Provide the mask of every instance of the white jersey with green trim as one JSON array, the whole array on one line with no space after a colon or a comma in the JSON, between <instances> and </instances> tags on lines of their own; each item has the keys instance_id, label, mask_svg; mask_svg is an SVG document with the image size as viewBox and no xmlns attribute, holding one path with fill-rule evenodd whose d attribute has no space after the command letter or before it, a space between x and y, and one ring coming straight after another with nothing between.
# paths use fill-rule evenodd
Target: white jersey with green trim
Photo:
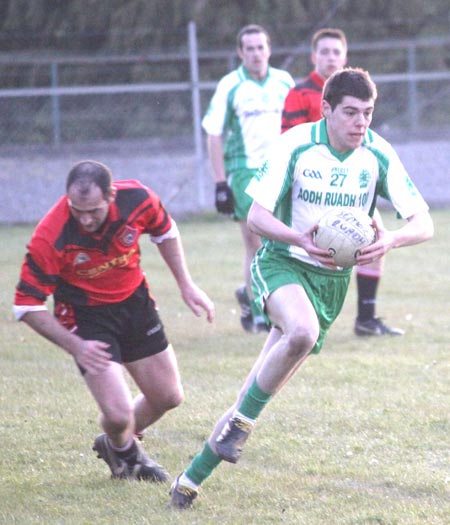
<instances>
[{"instance_id":1,"label":"white jersey with green trim","mask_svg":"<svg viewBox=\"0 0 450 525\"><path fill-rule=\"evenodd\" d=\"M269 145L281 133L281 116L284 105L284 101L290 88L294 86L294 81L290 74L286 71L270 67L264 80L258 81L249 75L243 64L239 68L229 73L220 80L201 125L208 134L216 136L224 136L224 153L225 167L227 174L242 169L256 169L260 167L265 158Z\"/></svg>"},{"instance_id":2,"label":"white jersey with green trim","mask_svg":"<svg viewBox=\"0 0 450 525\"><path fill-rule=\"evenodd\" d=\"M376 197L380 196L390 201L400 217L407 218L414 214L428 210L428 206L409 177L397 154L389 143L372 130L367 131L361 146L344 154L340 154L332 148L328 141L325 119L318 122L302 124L292 128L280 136L271 146L266 162L249 184L246 191L258 204L272 212L282 222L300 232L305 232L312 228L326 211L333 207L354 207L359 208L372 215L376 202ZM269 250L276 250L314 265L321 266L306 251L298 247L264 239L264 243Z\"/></svg>"}]
</instances>

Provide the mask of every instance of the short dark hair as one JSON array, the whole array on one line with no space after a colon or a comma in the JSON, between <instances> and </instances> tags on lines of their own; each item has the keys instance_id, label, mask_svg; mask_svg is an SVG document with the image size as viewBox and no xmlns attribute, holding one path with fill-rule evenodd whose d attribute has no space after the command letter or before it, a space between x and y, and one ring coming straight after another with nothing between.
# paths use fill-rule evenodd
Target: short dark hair
<instances>
[{"instance_id":1,"label":"short dark hair","mask_svg":"<svg viewBox=\"0 0 450 525\"><path fill-rule=\"evenodd\" d=\"M377 97L377 89L375 84L371 78L368 72L360 68L344 68L333 73L325 82L323 90L323 100L327 101L333 111L337 105L342 102L343 97L347 96L351 96L359 99L365 101L372 99L375 101Z\"/></svg>"},{"instance_id":2,"label":"short dark hair","mask_svg":"<svg viewBox=\"0 0 450 525\"><path fill-rule=\"evenodd\" d=\"M73 166L68 175L66 183L66 191L68 192L71 186L76 184L77 188L81 195L85 195L89 193L91 185L95 184L100 188L104 197L106 198L110 196L112 189L112 172L107 166L97 161L89 160L85 160L77 163Z\"/></svg>"},{"instance_id":3,"label":"short dark hair","mask_svg":"<svg viewBox=\"0 0 450 525\"><path fill-rule=\"evenodd\" d=\"M242 27L237 36L237 48L242 49L243 44L242 39L244 35L251 34L257 34L262 33L266 35L268 45L270 46L271 42L270 36L267 30L261 26L254 24L250 24Z\"/></svg>"},{"instance_id":4,"label":"short dark hair","mask_svg":"<svg viewBox=\"0 0 450 525\"><path fill-rule=\"evenodd\" d=\"M347 41L345 33L341 30L336 28L322 28L315 32L312 37L311 42L311 47L314 52L317 48L318 43L321 39L328 38L333 38L341 41L347 50Z\"/></svg>"}]
</instances>

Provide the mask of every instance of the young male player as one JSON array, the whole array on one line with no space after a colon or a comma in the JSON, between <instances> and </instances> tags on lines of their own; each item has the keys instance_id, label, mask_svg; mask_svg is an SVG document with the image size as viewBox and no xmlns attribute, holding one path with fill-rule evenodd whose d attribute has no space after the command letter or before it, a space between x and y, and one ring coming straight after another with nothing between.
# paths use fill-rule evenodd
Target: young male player
<instances>
[{"instance_id":1,"label":"young male player","mask_svg":"<svg viewBox=\"0 0 450 525\"><path fill-rule=\"evenodd\" d=\"M198 317L204 309L210 322L214 316L214 306L206 294L195 285L187 268L182 245L176 224L153 191L134 180L113 182L109 167L91 160L77 163L69 172L66 184L67 194L56 203L38 224L30 241L15 294L14 309L16 316L45 338L56 344L73 357L100 410L100 422L104 432L95 438L94 449L108 465L113 477L161 482L169 480L167 471L147 456L133 436L164 416L165 412L181 404L183 392L173 348L168 341L140 263L139 239L143 234L156 244L165 262L173 274L185 302ZM123 368L129 372L141 392L133 401ZM48 312L45 302L50 294L54 297L55 317Z\"/></svg>"},{"instance_id":2,"label":"young male player","mask_svg":"<svg viewBox=\"0 0 450 525\"><path fill-rule=\"evenodd\" d=\"M284 104L282 119L282 131L285 131L296 125L308 122L314 122L322 118L321 102L323 85L326 79L337 70L345 66L347 62L347 41L344 32L339 29L329 28L319 29L313 36L311 43L311 59L314 69L306 78L289 91ZM384 267L384 256L374 262L363 266L359 265L356 268L357 290L357 315L355 320L354 329L355 334L361 336L402 335L404 330L387 326L376 314L377 291ZM382 218L376 209L374 216L381 227Z\"/></svg>"},{"instance_id":3,"label":"young male player","mask_svg":"<svg viewBox=\"0 0 450 525\"><path fill-rule=\"evenodd\" d=\"M393 148L369 127L377 94L375 85L367 72L357 69L342 69L330 76L324 86L322 106L323 120L295 127L280 136L273 144L263 167L249 185L247 192L254 200L248 216L248 224L252 231L263 237L263 244L256 254L251 267L253 289L258 304L273 326L260 355L246 379L235 403L221 418L201 451L173 484L171 490L171 506L180 510L191 506L199 491L200 486L223 460L236 464L259 415L270 400L294 374L311 353L319 353L328 330L340 312L349 284L351 269L337 267L328 252L315 247L313 235L320 217L340 199L351 200L353 206L373 214L377 195L388 198L404 221L398 229L387 231L375 223L378 233L377 242L362 250L357 263L366 264L380 258L390 250L423 242L433 235L433 225L427 205L411 181ZM321 175L316 177L307 176L312 170Z\"/></svg>"}]
</instances>

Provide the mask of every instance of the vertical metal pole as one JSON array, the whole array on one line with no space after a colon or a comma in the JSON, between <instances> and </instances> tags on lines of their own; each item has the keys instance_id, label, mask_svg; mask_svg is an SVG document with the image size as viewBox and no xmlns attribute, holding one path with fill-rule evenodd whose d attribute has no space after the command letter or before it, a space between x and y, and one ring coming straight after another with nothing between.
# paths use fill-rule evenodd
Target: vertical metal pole
<instances>
[{"instance_id":1,"label":"vertical metal pole","mask_svg":"<svg viewBox=\"0 0 450 525\"><path fill-rule=\"evenodd\" d=\"M195 147L196 170L197 178L198 202L199 207L202 211L205 207L205 195L204 172L204 157L202 141L201 116L198 58L196 31L196 23L191 21L188 26L188 42L190 62L190 68L193 124Z\"/></svg>"},{"instance_id":2,"label":"vertical metal pole","mask_svg":"<svg viewBox=\"0 0 450 525\"><path fill-rule=\"evenodd\" d=\"M60 108L59 99L58 95L53 94L51 97L52 114L53 130L53 143L55 146L59 146L61 142L60 115ZM54 88L58 87L59 82L58 75L58 68L57 63L53 62L51 64L51 87Z\"/></svg>"},{"instance_id":3,"label":"vertical metal pole","mask_svg":"<svg viewBox=\"0 0 450 525\"><path fill-rule=\"evenodd\" d=\"M414 44L408 45L408 70L411 77L408 83L408 96L409 104L410 126L411 131L417 131L419 118L418 117L417 87L417 82L413 76L416 72L416 49Z\"/></svg>"}]
</instances>

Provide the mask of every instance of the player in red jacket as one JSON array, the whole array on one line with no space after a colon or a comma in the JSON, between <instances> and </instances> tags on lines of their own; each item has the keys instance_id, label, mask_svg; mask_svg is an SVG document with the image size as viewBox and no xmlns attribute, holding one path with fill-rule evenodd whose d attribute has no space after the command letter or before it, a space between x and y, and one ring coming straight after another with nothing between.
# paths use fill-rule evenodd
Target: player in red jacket
<instances>
[{"instance_id":1,"label":"player in red jacket","mask_svg":"<svg viewBox=\"0 0 450 525\"><path fill-rule=\"evenodd\" d=\"M141 479L158 482L167 481L169 475L163 468L147 456L134 436L158 420L166 411L179 405L184 396L174 351L168 340L140 263L139 237L146 233L156 245L175 278L184 301L198 317L204 309L210 322L214 317L214 306L206 294L193 282L186 264L182 245L176 224L153 191L134 180L112 182L112 173L107 166L95 161L81 161L69 171L66 186L67 194L59 199L38 224L30 241L15 294L14 314L42 336L59 346L74 358L100 410L100 422L104 432L95 438L94 449L108 465L114 478ZM133 400L124 372L124 367L140 389L140 394ZM52 294L54 299L54 316L46 309L46 298Z\"/></svg>"},{"instance_id":2,"label":"player in red jacket","mask_svg":"<svg viewBox=\"0 0 450 525\"><path fill-rule=\"evenodd\" d=\"M308 122L314 122L322 118L321 109L322 89L326 79L337 70L343 68L347 62L347 43L345 33L339 29L329 28L319 29L313 36L311 44L311 59L314 69L306 78L289 91L285 101L282 117L282 133L296 125ZM356 271L358 296L357 313L354 328L355 334L359 336L401 335L405 332L399 329L387 326L375 313L377 288L384 269L384 257L373 263L363 266L357 266ZM378 224L382 225L382 218L376 209L374 217Z\"/></svg>"}]
</instances>

